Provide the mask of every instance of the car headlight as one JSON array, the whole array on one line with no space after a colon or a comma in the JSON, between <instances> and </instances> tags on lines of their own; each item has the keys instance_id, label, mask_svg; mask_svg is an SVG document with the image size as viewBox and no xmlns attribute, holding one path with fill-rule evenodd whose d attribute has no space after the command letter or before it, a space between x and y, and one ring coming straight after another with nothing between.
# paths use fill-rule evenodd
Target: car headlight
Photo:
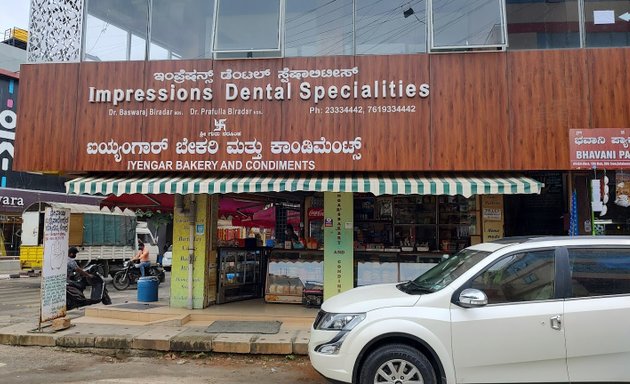
<instances>
[{"instance_id":1,"label":"car headlight","mask_svg":"<svg viewBox=\"0 0 630 384\"><path fill-rule=\"evenodd\" d=\"M328 330L349 331L352 329L363 320L365 319L365 313L351 314L347 314L325 313L319 320L315 325L315 329L324 330Z\"/></svg>"},{"instance_id":2,"label":"car headlight","mask_svg":"<svg viewBox=\"0 0 630 384\"><path fill-rule=\"evenodd\" d=\"M332 355L338 353L349 332L365 318L365 313L346 314L328 313L321 311L318 316L314 325L314 328L319 330L338 331L338 332L333 339L316 347L315 351L323 354Z\"/></svg>"}]
</instances>

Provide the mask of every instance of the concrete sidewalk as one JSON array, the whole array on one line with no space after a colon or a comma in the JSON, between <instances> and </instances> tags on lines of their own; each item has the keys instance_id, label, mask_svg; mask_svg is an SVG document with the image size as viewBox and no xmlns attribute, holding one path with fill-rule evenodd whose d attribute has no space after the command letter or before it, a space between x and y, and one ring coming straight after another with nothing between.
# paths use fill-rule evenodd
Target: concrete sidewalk
<instances>
[{"instance_id":1,"label":"concrete sidewalk","mask_svg":"<svg viewBox=\"0 0 630 384\"><path fill-rule=\"evenodd\" d=\"M85 307L85 316L73 318L73 311L68 312L73 326L62 331L54 332L49 327L37 332L37 324L16 324L0 329L0 343L10 345L33 346L53 346L75 348L102 348L122 350L145 350L187 352L212 352L249 354L298 355L306 355L310 332L310 327L318 310L291 304L267 304L261 299L219 305L200 310L189 310L169 307L161 303L142 303L136 302L107 306L101 304ZM219 320L230 321L260 322L277 321L282 322L279 332L274 334L252 333L233 333L228 330L223 333L208 333L207 329L214 322Z\"/></svg>"}]
</instances>

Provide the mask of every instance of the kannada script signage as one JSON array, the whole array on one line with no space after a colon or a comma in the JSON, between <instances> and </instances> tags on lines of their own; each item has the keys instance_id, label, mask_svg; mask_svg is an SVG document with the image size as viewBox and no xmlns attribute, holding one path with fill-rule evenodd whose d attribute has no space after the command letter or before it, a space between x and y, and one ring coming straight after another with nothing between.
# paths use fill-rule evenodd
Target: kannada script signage
<instances>
[{"instance_id":1,"label":"kannada script signage","mask_svg":"<svg viewBox=\"0 0 630 384\"><path fill-rule=\"evenodd\" d=\"M571 165L572 169L594 169L598 168L607 169L630 169L630 128L619 129L613 128L600 128L596 129L570 129L570 143Z\"/></svg>"},{"instance_id":2,"label":"kannada script signage","mask_svg":"<svg viewBox=\"0 0 630 384\"><path fill-rule=\"evenodd\" d=\"M146 73L150 80L141 88L133 84L116 83L115 87L107 88L89 86L87 92L88 112L104 113L89 106L96 104L107 106L107 118L124 122L130 117L169 118L174 124L173 129L157 131L151 140L144 140L140 137L122 139L113 133L104 140L88 141L84 147L87 157L104 157L128 170L173 171L288 171L320 171L322 157L342 158L350 164L361 161L368 143L361 133L351 129L345 129L326 132L301 131L292 138L268 118L278 111L271 103L291 103L294 99L301 101L299 105L290 104L298 115L317 117L325 126L337 116L351 117L390 114L419 114L417 103L429 96L429 85L418 79L401 79L398 75L366 81L355 79L361 72L361 67L343 68L284 68L273 70L261 64L254 70L239 71L229 67L219 71L186 66L178 71ZM200 129L184 134L175 128L193 121ZM251 128L251 121L262 122L260 132ZM144 160L145 155L156 155L160 160ZM359 100L367 104L356 105Z\"/></svg>"},{"instance_id":3,"label":"kannada script signage","mask_svg":"<svg viewBox=\"0 0 630 384\"><path fill-rule=\"evenodd\" d=\"M54 90L77 98L64 104L66 110L55 118L48 114L45 123L55 132L44 140L65 144L67 136L73 138L69 151L59 150L60 168L78 171L259 171L263 172L373 170L377 167L415 168L428 154L418 153L416 144L430 139L430 94L428 57L388 57L374 58L351 57L307 59L150 61L146 62L83 62L75 65L37 66L38 73L26 77L37 83L46 79ZM396 151L387 151L388 162L383 162L384 144ZM56 69L69 76L63 83L63 75L54 75ZM39 93L26 96L40 98Z\"/></svg>"}]
</instances>

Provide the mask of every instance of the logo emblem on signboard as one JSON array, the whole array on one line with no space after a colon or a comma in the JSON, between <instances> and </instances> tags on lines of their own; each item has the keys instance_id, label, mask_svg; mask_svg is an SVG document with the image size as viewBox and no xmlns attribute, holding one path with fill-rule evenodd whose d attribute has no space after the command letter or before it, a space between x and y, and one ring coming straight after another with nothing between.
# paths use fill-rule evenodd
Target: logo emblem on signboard
<instances>
[{"instance_id":1,"label":"logo emblem on signboard","mask_svg":"<svg viewBox=\"0 0 630 384\"><path fill-rule=\"evenodd\" d=\"M226 121L227 119L223 118L225 119L214 119L214 132L226 131Z\"/></svg>"}]
</instances>

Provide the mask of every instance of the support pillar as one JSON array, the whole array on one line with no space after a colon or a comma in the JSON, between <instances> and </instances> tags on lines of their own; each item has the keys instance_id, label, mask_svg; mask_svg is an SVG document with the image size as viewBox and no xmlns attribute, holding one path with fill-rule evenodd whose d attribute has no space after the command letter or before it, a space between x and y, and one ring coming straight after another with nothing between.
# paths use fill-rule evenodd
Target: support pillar
<instances>
[{"instance_id":1,"label":"support pillar","mask_svg":"<svg viewBox=\"0 0 630 384\"><path fill-rule=\"evenodd\" d=\"M210 277L210 266L214 263L216 269L216 251L211 250L213 245L212 226L210 222L211 215L208 209L212 199L207 195L176 196L173 224L173 259L171 273L171 283L170 306L174 307L200 309L206 307L212 300L209 287L213 281ZM191 232L193 236L192 249L190 249L190 238ZM192 283L189 276L190 266L192 268ZM216 291L216 270L215 268L214 282ZM189 297L192 292L192 305ZM193 284L191 292L189 283Z\"/></svg>"}]
</instances>

